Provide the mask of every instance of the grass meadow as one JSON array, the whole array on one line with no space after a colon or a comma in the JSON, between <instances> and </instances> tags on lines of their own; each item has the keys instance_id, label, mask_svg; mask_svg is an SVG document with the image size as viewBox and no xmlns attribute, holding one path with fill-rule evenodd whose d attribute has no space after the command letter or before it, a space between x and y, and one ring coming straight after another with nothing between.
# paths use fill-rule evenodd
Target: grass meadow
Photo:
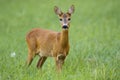
<instances>
[{"instance_id":1,"label":"grass meadow","mask_svg":"<svg viewBox=\"0 0 120 80\"><path fill-rule=\"evenodd\" d=\"M120 1L118 0L0 0L0 80L120 80L120 8ZM27 52L27 47L25 39L26 33L33 28L37 28L38 27L57 31L61 31L61 28L58 17L55 14L53 9L55 5L59 6L62 10L64 12L68 10L68 9L73 3L75 6L75 12L72 16L71 21L71 26L69 31L69 35L70 45L71 45L69 54L66 59L62 72L58 75L55 69L55 62L53 58L48 58L44 65L43 66L42 70L38 70L36 67L37 62L39 57L36 57L29 68L25 68L25 63L27 58L28 50Z\"/></svg>"}]
</instances>

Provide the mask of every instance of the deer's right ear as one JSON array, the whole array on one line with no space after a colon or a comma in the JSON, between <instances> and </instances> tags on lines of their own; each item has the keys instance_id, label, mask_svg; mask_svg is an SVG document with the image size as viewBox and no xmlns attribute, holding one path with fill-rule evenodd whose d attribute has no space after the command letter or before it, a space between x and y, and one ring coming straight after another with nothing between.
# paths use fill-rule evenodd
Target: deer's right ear
<instances>
[{"instance_id":1,"label":"deer's right ear","mask_svg":"<svg viewBox=\"0 0 120 80\"><path fill-rule=\"evenodd\" d=\"M73 12L74 14L75 8L74 10L74 5L72 5L68 11L68 13L72 14Z\"/></svg>"},{"instance_id":2,"label":"deer's right ear","mask_svg":"<svg viewBox=\"0 0 120 80\"><path fill-rule=\"evenodd\" d=\"M57 15L61 15L62 13L62 11L56 6L55 5L54 10Z\"/></svg>"}]
</instances>

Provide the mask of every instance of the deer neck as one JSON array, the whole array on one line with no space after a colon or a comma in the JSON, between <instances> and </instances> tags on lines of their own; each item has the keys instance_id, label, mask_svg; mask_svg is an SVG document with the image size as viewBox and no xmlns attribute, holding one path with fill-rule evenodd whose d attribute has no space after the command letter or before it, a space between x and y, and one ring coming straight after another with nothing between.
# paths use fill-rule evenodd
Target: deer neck
<instances>
[{"instance_id":1,"label":"deer neck","mask_svg":"<svg viewBox=\"0 0 120 80\"><path fill-rule=\"evenodd\" d=\"M63 30L63 28L60 36L62 36L60 38L60 42L62 46L62 47L66 47L68 45L69 41L69 39L68 30Z\"/></svg>"}]
</instances>

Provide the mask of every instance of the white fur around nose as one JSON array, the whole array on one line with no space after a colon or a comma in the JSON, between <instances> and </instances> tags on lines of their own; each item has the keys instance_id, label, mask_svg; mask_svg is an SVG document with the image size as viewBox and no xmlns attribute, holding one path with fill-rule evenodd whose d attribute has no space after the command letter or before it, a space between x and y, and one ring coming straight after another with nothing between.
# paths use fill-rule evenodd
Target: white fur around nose
<instances>
[{"instance_id":1,"label":"white fur around nose","mask_svg":"<svg viewBox=\"0 0 120 80\"><path fill-rule=\"evenodd\" d=\"M63 26L67 26L69 24L64 23Z\"/></svg>"}]
</instances>

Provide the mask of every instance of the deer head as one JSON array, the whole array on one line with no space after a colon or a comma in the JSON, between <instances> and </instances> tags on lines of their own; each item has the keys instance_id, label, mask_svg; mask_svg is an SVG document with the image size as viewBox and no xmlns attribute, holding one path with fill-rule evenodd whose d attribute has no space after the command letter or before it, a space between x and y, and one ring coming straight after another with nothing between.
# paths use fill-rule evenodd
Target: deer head
<instances>
[{"instance_id":1,"label":"deer head","mask_svg":"<svg viewBox=\"0 0 120 80\"><path fill-rule=\"evenodd\" d=\"M62 29L68 30L70 26L71 14L74 13L74 5L73 5L69 8L68 12L64 13L56 6L54 8L55 13L59 16L59 19L62 26Z\"/></svg>"}]
</instances>

